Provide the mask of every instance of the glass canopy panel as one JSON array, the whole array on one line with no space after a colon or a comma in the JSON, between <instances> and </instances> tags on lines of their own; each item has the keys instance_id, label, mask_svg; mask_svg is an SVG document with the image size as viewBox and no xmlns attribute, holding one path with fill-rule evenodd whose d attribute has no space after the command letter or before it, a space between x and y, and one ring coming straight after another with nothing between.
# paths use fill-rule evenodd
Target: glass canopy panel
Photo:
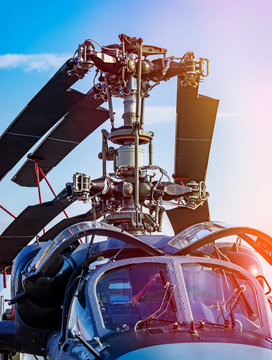
<instances>
[{"instance_id":1,"label":"glass canopy panel","mask_svg":"<svg viewBox=\"0 0 272 360\"><path fill-rule=\"evenodd\" d=\"M79 294L78 296L74 296L70 309L68 321L67 332L67 336L70 338L74 338L73 331L75 330L80 332L85 340L89 341L93 339L94 333L92 322L89 311L86 306L84 299L83 294Z\"/></svg>"},{"instance_id":2,"label":"glass canopy panel","mask_svg":"<svg viewBox=\"0 0 272 360\"><path fill-rule=\"evenodd\" d=\"M251 331L257 330L261 324L257 305L257 301L253 287L249 281L240 273L226 269L222 267L218 267L206 266L198 264L184 264L181 265L184 278L191 308L194 319L212 323L214 324L229 325L236 328Z\"/></svg>"},{"instance_id":3,"label":"glass canopy panel","mask_svg":"<svg viewBox=\"0 0 272 360\"><path fill-rule=\"evenodd\" d=\"M36 273L41 272L45 273L56 260L56 257L60 254L73 243L83 236L87 236L91 234L108 236L112 236L130 245L135 246L149 254L154 255L161 255L160 251L147 244L130 234L114 226L105 223L93 221L83 222L71 226L63 231L52 240L54 241L48 241L42 249L36 255L28 268L29 273L36 271Z\"/></svg>"},{"instance_id":4,"label":"glass canopy panel","mask_svg":"<svg viewBox=\"0 0 272 360\"><path fill-rule=\"evenodd\" d=\"M224 227L219 224L221 223L208 222L204 222L192 226L184 230L175 236L169 243L171 245L175 247L180 250L193 243L213 233L223 229Z\"/></svg>"},{"instance_id":5,"label":"glass canopy panel","mask_svg":"<svg viewBox=\"0 0 272 360\"><path fill-rule=\"evenodd\" d=\"M84 222L73 225L64 230L59 234L51 241L48 241L44 246L33 259L29 267L29 273L32 269L37 270L47 263L50 258L53 258L53 254L57 253L61 253L62 250L69 246L70 242L80 238L81 236L85 236L85 233L88 234L88 231L95 229L113 230L114 229L120 230L107 224L95 222L96 221L91 221L87 222Z\"/></svg>"},{"instance_id":6,"label":"glass canopy panel","mask_svg":"<svg viewBox=\"0 0 272 360\"><path fill-rule=\"evenodd\" d=\"M144 320L148 317L153 317L148 325L151 327L172 324L176 321L176 314L174 310L173 288L169 283L165 265L161 264L137 264L121 267L117 269L106 272L100 279L96 288L96 292L105 328L117 331L123 331L133 329L134 327L146 324Z\"/></svg>"}]
</instances>

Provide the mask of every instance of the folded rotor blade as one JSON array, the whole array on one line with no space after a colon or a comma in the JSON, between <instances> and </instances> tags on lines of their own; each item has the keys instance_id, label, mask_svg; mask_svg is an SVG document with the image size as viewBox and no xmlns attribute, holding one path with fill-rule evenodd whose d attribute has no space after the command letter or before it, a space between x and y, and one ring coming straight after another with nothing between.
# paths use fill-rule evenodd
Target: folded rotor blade
<instances>
[{"instance_id":1,"label":"folded rotor blade","mask_svg":"<svg viewBox=\"0 0 272 360\"><path fill-rule=\"evenodd\" d=\"M0 256L0 267L3 267L10 266L13 260L16 256L33 238L34 237L28 236L2 236L1 234L0 239L0 245L1 249Z\"/></svg>"},{"instance_id":2,"label":"folded rotor blade","mask_svg":"<svg viewBox=\"0 0 272 360\"><path fill-rule=\"evenodd\" d=\"M215 99L202 95L198 95L198 88L194 88L190 86L183 87L180 77L178 78L177 99L176 143L175 146L175 167L174 176L176 180L182 180L185 184L191 180L199 182L205 180L209 156L210 149L219 101ZM173 228L175 234L194 224L210 220L208 203L206 200L203 205L194 210L187 208L177 207L166 212Z\"/></svg>"},{"instance_id":3,"label":"folded rotor blade","mask_svg":"<svg viewBox=\"0 0 272 360\"><path fill-rule=\"evenodd\" d=\"M71 204L71 201L66 198L68 193L65 188L56 198L51 201L27 207L8 227L0 236L0 246L1 250L0 255L0 264L10 264L19 251L33 239L45 226Z\"/></svg>"},{"instance_id":4,"label":"folded rotor blade","mask_svg":"<svg viewBox=\"0 0 272 360\"><path fill-rule=\"evenodd\" d=\"M85 95L69 87L79 79L74 75L68 74L72 66L72 59L65 63L13 121L0 138L0 156L1 160L0 175L0 180L6 175L37 141L69 111L76 104L82 99Z\"/></svg>"},{"instance_id":5,"label":"folded rotor blade","mask_svg":"<svg viewBox=\"0 0 272 360\"><path fill-rule=\"evenodd\" d=\"M176 141L175 148L175 167L174 178L181 179L185 182L192 180L199 181L205 180L209 154L212 138L216 116L219 101L215 99L202 95L198 95L198 89L189 86L185 87L181 86L181 82L178 78L177 101Z\"/></svg>"},{"instance_id":6,"label":"folded rotor blade","mask_svg":"<svg viewBox=\"0 0 272 360\"><path fill-rule=\"evenodd\" d=\"M181 207L177 207L173 209L169 210L166 211L168 217L173 228L175 234L176 234L190 226L201 222L210 221L210 217L208 203L206 200L203 205L204 206L200 206L195 210L190 209Z\"/></svg>"},{"instance_id":7,"label":"folded rotor blade","mask_svg":"<svg viewBox=\"0 0 272 360\"><path fill-rule=\"evenodd\" d=\"M65 157L79 144L89 135L109 118L109 111L99 106L104 100L96 100L94 97L94 91L91 90L84 98L84 99L71 110L51 132L31 155L32 158L39 159L39 165L42 169L45 175ZM32 187L37 186L36 175L34 169L33 161L27 160L13 177L12 181L22 186ZM40 176L40 180L44 179Z\"/></svg>"}]
</instances>

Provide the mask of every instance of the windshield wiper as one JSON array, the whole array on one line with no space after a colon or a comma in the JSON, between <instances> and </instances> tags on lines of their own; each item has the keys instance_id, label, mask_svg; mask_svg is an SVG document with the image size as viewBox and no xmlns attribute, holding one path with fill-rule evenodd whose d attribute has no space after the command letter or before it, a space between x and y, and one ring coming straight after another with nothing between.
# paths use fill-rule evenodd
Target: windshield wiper
<instances>
[{"instance_id":1,"label":"windshield wiper","mask_svg":"<svg viewBox=\"0 0 272 360\"><path fill-rule=\"evenodd\" d=\"M237 304L240 297L241 296L245 294L243 294L246 290L246 286L242 284L241 286L236 287L232 293L224 303L220 306L220 310L221 314L218 316L217 321L217 323L221 315L222 315L224 322L225 326L228 327L230 326L228 318L230 315L231 320L232 328L234 328L236 323L236 320L235 320L233 311ZM224 307L226 307L227 306L229 310L229 314L226 318L224 315Z\"/></svg>"},{"instance_id":2,"label":"windshield wiper","mask_svg":"<svg viewBox=\"0 0 272 360\"><path fill-rule=\"evenodd\" d=\"M159 307L155 312L145 318L145 319L137 321L134 327L134 331L137 332L137 327L142 325L146 324L147 329L151 323L152 322L155 320L158 320L167 310L172 298L174 291L176 285L171 286L169 282L167 282L164 287L165 289L164 295L163 295L161 303ZM166 304L164 310L163 308L168 293L171 287L172 289L172 290L169 295L169 297ZM172 321L166 321L171 323ZM172 322L176 323L176 321L174 321Z\"/></svg>"},{"instance_id":3,"label":"windshield wiper","mask_svg":"<svg viewBox=\"0 0 272 360\"><path fill-rule=\"evenodd\" d=\"M254 314L254 312L247 299L245 295L244 294L243 292L241 295L241 296L247 311L248 315L249 316L253 316ZM236 288L239 288L239 284L238 284L237 280L233 274L232 273L231 277L234 283Z\"/></svg>"}]
</instances>

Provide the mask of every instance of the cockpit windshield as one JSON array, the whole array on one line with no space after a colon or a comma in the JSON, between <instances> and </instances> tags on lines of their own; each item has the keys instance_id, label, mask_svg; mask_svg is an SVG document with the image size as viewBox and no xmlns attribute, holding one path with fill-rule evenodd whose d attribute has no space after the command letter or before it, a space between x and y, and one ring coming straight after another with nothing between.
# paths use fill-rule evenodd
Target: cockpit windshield
<instances>
[{"instance_id":1,"label":"cockpit windshield","mask_svg":"<svg viewBox=\"0 0 272 360\"><path fill-rule=\"evenodd\" d=\"M206 266L199 264L182 264L181 266L191 308L194 320L201 320L207 322L225 325L251 331L253 331L260 327L260 320L255 293L251 284L242 274L222 267Z\"/></svg>"},{"instance_id":2,"label":"cockpit windshield","mask_svg":"<svg viewBox=\"0 0 272 360\"><path fill-rule=\"evenodd\" d=\"M165 264L148 264L135 264L121 267L117 269L106 272L100 279L97 285L96 291L99 304L105 327L112 330L121 331L132 329L147 321L172 323L176 321L176 315L173 297L174 288L169 283Z\"/></svg>"},{"instance_id":3,"label":"cockpit windshield","mask_svg":"<svg viewBox=\"0 0 272 360\"><path fill-rule=\"evenodd\" d=\"M196 258L179 257L173 258L157 258L130 260L120 260L120 264L107 264L105 270L101 269L96 272L90 274L89 294L96 294L92 299L91 310L97 305L99 309L95 323L100 324L102 333L106 334L107 330L116 331L139 330L143 328L163 328L169 330L182 329L187 326L191 326L191 322L203 322L208 326L212 326L257 332L261 331L267 324L259 309L267 305L262 297L263 291L257 281L246 276L245 271L233 268L231 264L225 266L223 261L217 260L211 261L205 260L201 262Z\"/></svg>"}]
</instances>

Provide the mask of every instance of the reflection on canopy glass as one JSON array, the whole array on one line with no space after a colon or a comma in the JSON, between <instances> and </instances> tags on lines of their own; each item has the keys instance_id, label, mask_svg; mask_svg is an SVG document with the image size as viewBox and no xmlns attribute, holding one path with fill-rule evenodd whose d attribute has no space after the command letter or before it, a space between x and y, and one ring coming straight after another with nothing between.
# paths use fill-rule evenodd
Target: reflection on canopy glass
<instances>
[{"instance_id":1,"label":"reflection on canopy glass","mask_svg":"<svg viewBox=\"0 0 272 360\"><path fill-rule=\"evenodd\" d=\"M96 290L99 304L105 327L112 330L123 331L131 329L138 323L150 316L154 315L151 326L157 326L162 322L171 323L176 321L176 315L173 309L173 303L171 297L173 290L169 284L165 265L161 264L134 264L136 265L125 266L108 272L100 278Z\"/></svg>"},{"instance_id":2,"label":"reflection on canopy glass","mask_svg":"<svg viewBox=\"0 0 272 360\"><path fill-rule=\"evenodd\" d=\"M242 328L245 330L253 331L260 327L260 321L255 293L251 284L243 275L235 271L231 271L221 267L215 267L205 266L198 264L182 264L182 270L194 319L224 325L228 324L233 327Z\"/></svg>"}]
</instances>

